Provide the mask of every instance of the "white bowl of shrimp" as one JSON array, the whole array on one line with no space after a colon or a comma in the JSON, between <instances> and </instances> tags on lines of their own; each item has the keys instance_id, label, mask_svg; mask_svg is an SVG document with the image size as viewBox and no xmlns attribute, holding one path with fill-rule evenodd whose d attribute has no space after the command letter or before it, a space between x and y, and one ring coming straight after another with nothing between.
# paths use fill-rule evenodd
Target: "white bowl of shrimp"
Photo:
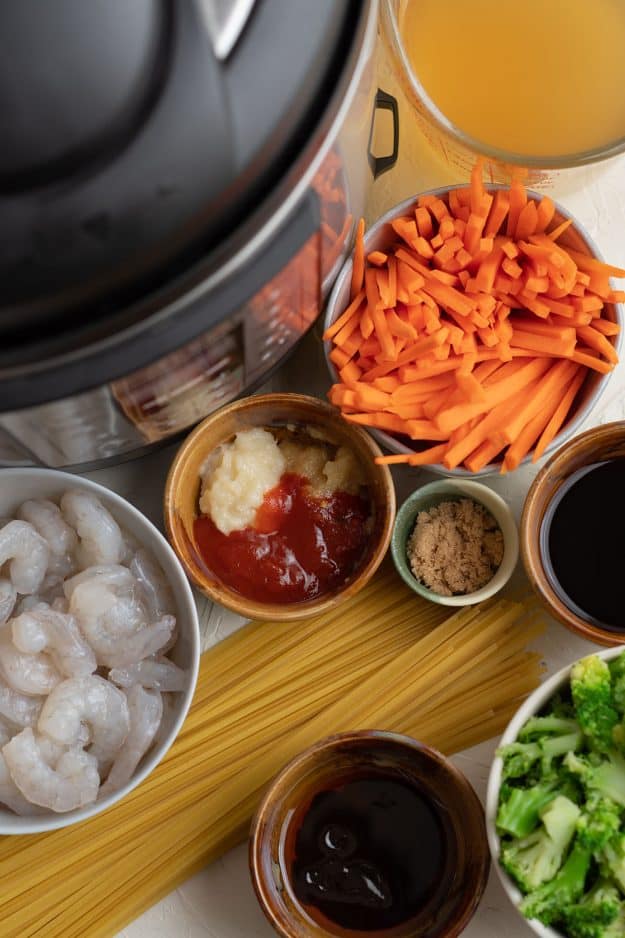
<instances>
[{"instance_id":1,"label":"white bowl of shrimp","mask_svg":"<svg viewBox=\"0 0 625 938\"><path fill-rule=\"evenodd\" d=\"M196 604L184 571L171 547L151 522L126 500L93 481L59 471L36 468L0 469L0 835L44 832L83 821L119 801L154 769L176 738L190 705L198 674L200 645Z\"/></svg>"}]
</instances>

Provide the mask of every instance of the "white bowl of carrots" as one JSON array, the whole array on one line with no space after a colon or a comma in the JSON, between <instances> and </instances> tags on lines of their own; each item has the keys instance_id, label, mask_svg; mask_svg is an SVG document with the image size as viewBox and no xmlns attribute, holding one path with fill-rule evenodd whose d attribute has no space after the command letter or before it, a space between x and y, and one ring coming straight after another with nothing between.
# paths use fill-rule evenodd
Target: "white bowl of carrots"
<instances>
[{"instance_id":1,"label":"white bowl of carrots","mask_svg":"<svg viewBox=\"0 0 625 938\"><path fill-rule=\"evenodd\" d=\"M625 291L614 290L610 277L625 277L625 270L608 265L580 225L550 198L527 190L516 180L509 186L484 186L479 162L473 171L470 185L432 190L398 204L365 233L362 220L358 228L354 256L343 267L328 302L324 335L326 360L334 381L328 397L348 421L366 426L390 453L379 461L427 467L442 474L479 476L511 471L531 459L535 462L577 432L603 393L619 357Z\"/></svg>"}]
</instances>

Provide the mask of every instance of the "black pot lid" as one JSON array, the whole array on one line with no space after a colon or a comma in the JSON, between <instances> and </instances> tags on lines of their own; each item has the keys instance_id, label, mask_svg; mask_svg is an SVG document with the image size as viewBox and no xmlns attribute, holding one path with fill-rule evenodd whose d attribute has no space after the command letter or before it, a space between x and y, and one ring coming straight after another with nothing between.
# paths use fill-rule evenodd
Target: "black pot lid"
<instances>
[{"instance_id":1,"label":"black pot lid","mask_svg":"<svg viewBox=\"0 0 625 938\"><path fill-rule=\"evenodd\" d=\"M63 335L87 322L105 324L113 313L165 285L213 251L252 214L290 169L319 119L363 3L342 0L88 0L21 0L0 5L0 112L3 116L0 155L0 367L25 359L41 337Z\"/></svg>"}]
</instances>

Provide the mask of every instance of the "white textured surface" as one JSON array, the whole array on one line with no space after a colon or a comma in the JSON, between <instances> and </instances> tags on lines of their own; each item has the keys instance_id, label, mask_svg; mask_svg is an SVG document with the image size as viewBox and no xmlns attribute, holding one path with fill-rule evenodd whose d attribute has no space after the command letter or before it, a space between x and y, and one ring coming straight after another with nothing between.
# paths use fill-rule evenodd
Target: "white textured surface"
<instances>
[{"instance_id":1,"label":"white textured surface","mask_svg":"<svg viewBox=\"0 0 625 938\"><path fill-rule=\"evenodd\" d=\"M121 932L119 938L267 938L274 934L256 904L248 876L246 846L241 846L190 880ZM625 265L625 156L604 164L561 176L551 194L562 202L587 228L609 263ZM422 151L416 133L404 118L400 160L395 170L380 179L373 191L369 214L372 218L394 203L424 189L456 180ZM158 524L161 518L161 501L164 479L175 449L167 448L156 455L90 475L129 498ZM463 935L467 938L527 938L533 933L510 905L493 872L477 913ZM311 335L271 386L292 390L324 391L325 381L319 339ZM550 673L592 648L553 621L540 646ZM462 769L483 798L496 739L455 756L454 762ZM617 367L606 394L587 425L625 418L625 362ZM205 647L222 638L242 623L240 619L198 597ZM518 519L526 492L537 468L529 466L505 477L484 480L508 500ZM400 496L431 477L426 471L403 469L395 473ZM382 72L381 83L387 90L393 90L391 78ZM517 571L517 582L523 575Z\"/></svg>"}]
</instances>

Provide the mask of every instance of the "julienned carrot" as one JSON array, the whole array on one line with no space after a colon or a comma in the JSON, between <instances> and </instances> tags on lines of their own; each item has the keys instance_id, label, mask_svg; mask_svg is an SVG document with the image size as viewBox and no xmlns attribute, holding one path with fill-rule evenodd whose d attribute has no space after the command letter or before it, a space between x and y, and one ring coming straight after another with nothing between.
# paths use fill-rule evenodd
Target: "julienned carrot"
<instances>
[{"instance_id":1,"label":"julienned carrot","mask_svg":"<svg viewBox=\"0 0 625 938\"><path fill-rule=\"evenodd\" d=\"M365 260L364 255L364 241L365 223L362 217L357 224L353 261L350 294L351 300L362 290L364 283Z\"/></svg>"},{"instance_id":2,"label":"julienned carrot","mask_svg":"<svg viewBox=\"0 0 625 938\"><path fill-rule=\"evenodd\" d=\"M416 440L436 442L426 450L389 459L389 464L414 461L415 466L442 460L449 469L462 462L475 472L501 454L503 472L515 469L533 446L540 454L565 421L581 384L591 368L607 375L617 363L615 340L620 326L606 318L605 304L625 301L625 292L614 290L609 277L625 275L624 271L577 252L559 241L571 222L554 223L555 207L550 198L530 199L519 179L492 194L483 187L480 165L475 166L469 187L450 191L447 201L430 195L419 198L413 212L392 221L395 240L365 256L363 223L358 226L349 305L323 335L333 346L329 357L342 380L329 391L330 400L343 411L346 419Z\"/></svg>"}]
</instances>

